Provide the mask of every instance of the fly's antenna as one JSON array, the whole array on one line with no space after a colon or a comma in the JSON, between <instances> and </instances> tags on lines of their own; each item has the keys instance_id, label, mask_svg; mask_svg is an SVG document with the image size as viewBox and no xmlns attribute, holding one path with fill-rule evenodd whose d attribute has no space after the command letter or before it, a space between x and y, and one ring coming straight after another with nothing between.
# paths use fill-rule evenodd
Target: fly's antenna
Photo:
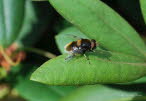
<instances>
[{"instance_id":1,"label":"fly's antenna","mask_svg":"<svg viewBox=\"0 0 146 101\"><path fill-rule=\"evenodd\" d=\"M72 54L72 55L67 56L65 59L65 61L68 61L75 57L76 56Z\"/></svg>"}]
</instances>

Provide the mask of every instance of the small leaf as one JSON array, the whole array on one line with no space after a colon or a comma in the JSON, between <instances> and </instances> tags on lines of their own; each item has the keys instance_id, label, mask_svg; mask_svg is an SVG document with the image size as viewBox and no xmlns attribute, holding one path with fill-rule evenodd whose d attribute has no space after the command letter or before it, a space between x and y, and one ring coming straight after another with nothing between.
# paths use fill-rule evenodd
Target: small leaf
<instances>
[{"instance_id":1,"label":"small leaf","mask_svg":"<svg viewBox=\"0 0 146 101\"><path fill-rule=\"evenodd\" d=\"M146 88L143 88L139 86L140 87L133 85L135 86L128 85L130 86L121 86L121 89L117 89L112 87L109 87L101 85L91 85L93 86L89 85L91 86L85 86L78 89L74 91L68 96L61 100L62 101L145 101L146 99L146 92L142 93L142 92L139 91ZM125 90L123 89L127 88L130 90Z\"/></svg>"},{"instance_id":2,"label":"small leaf","mask_svg":"<svg viewBox=\"0 0 146 101\"><path fill-rule=\"evenodd\" d=\"M122 53L111 53L107 51L99 50L96 52L99 54L94 53L90 53L86 55L91 59L87 61L85 57L81 56L76 57L73 59L69 61L65 61L65 57L66 59L67 55L62 55L50 60L45 63L32 74L31 79L32 80L51 85L82 85L87 84L106 83L122 83L127 82L138 79L139 78L146 74L146 65L143 60L140 59L133 56L121 54ZM89 63L90 60L90 64Z\"/></svg>"},{"instance_id":3,"label":"small leaf","mask_svg":"<svg viewBox=\"0 0 146 101\"><path fill-rule=\"evenodd\" d=\"M91 38L95 39L98 41L105 47L109 50L111 51L120 52L127 54L130 54L135 56L139 56L143 58L145 58L146 56L146 48L143 41L140 38L136 31L122 18L114 11L102 2L103 1L97 0L53 0L49 0L50 2L59 13L78 28L86 35Z\"/></svg>"},{"instance_id":4,"label":"small leaf","mask_svg":"<svg viewBox=\"0 0 146 101\"><path fill-rule=\"evenodd\" d=\"M10 45L20 37L20 36L23 37L23 34L26 34L30 29L28 26L28 24L30 28L30 23L29 24L27 20L26 22L26 18L28 20L29 17L30 19L30 15L26 14L25 10L26 10L27 7L32 6L30 3L31 3L30 0L10 0L12 1L6 0L0 0L0 45L4 47L8 47ZM21 31L23 31L24 33L24 26L26 28L27 25L27 28L29 29L25 29L26 30L25 33L22 34ZM31 18L31 21L29 18L29 23L30 22L33 21ZM27 22L27 24L25 23Z\"/></svg>"},{"instance_id":5,"label":"small leaf","mask_svg":"<svg viewBox=\"0 0 146 101\"><path fill-rule=\"evenodd\" d=\"M140 2L139 0L140 4L143 16L145 20L145 24L146 22L146 0L140 0Z\"/></svg>"}]
</instances>

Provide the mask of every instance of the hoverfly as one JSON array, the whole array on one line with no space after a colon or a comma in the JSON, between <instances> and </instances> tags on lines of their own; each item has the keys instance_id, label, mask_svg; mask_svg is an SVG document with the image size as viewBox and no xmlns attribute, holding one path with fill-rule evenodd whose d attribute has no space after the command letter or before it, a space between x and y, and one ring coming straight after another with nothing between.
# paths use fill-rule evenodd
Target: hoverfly
<instances>
[{"instance_id":1,"label":"hoverfly","mask_svg":"<svg viewBox=\"0 0 146 101\"><path fill-rule=\"evenodd\" d=\"M67 44L66 44L64 48L66 49L64 50L68 52L68 54L71 54L66 58L64 59L67 60L72 58L77 55L84 55L88 61L90 59L86 56L86 52L94 52L94 51L98 45L98 43L93 39L89 40L91 39L81 38L76 41L73 41ZM78 38L75 36L74 36L74 37Z\"/></svg>"}]
</instances>

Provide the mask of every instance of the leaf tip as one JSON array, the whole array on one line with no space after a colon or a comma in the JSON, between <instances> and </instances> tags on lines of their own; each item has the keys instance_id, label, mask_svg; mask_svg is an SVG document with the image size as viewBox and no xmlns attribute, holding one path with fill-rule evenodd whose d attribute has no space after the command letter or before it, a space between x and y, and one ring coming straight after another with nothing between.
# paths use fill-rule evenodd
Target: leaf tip
<instances>
[{"instance_id":1,"label":"leaf tip","mask_svg":"<svg viewBox=\"0 0 146 101\"><path fill-rule=\"evenodd\" d=\"M33 73L30 78L30 80L34 81L38 81L37 80L33 75L35 74Z\"/></svg>"},{"instance_id":2,"label":"leaf tip","mask_svg":"<svg viewBox=\"0 0 146 101\"><path fill-rule=\"evenodd\" d=\"M38 82L40 82L40 81L37 76L38 72L37 74L37 71L35 71L31 74L30 79L30 80Z\"/></svg>"}]
</instances>

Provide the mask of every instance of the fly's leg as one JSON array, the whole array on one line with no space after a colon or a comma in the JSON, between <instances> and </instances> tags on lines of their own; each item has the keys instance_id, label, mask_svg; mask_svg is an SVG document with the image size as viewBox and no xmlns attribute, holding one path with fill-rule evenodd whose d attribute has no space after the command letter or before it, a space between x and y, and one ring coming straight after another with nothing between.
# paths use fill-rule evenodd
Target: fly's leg
<instances>
[{"instance_id":1,"label":"fly's leg","mask_svg":"<svg viewBox=\"0 0 146 101\"><path fill-rule=\"evenodd\" d=\"M85 55L87 54L84 54L84 56L87 60L89 63L90 64L89 58Z\"/></svg>"},{"instance_id":2,"label":"fly's leg","mask_svg":"<svg viewBox=\"0 0 146 101\"><path fill-rule=\"evenodd\" d=\"M72 59L75 55L71 54L73 55L69 55L69 56L65 58L65 61L68 61Z\"/></svg>"}]
</instances>

